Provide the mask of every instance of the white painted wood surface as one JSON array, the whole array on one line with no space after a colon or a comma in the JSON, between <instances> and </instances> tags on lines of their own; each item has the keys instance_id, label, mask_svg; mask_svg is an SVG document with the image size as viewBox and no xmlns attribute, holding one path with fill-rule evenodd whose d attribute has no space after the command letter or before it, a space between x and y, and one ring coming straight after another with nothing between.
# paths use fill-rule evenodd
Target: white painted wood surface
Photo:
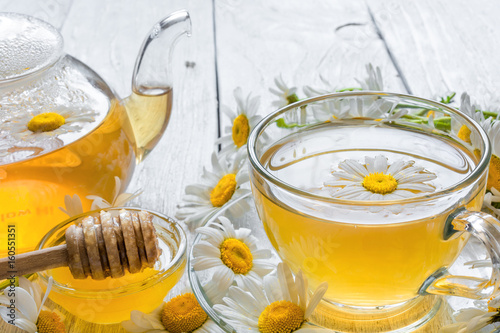
<instances>
[{"instance_id":1,"label":"white painted wood surface","mask_svg":"<svg viewBox=\"0 0 500 333\"><path fill-rule=\"evenodd\" d=\"M65 39L65 50L86 63L98 73L123 97L130 92L130 80L136 53L145 35L154 23L174 10L185 8L189 10L193 20L193 36L178 43L174 58L174 100L173 115L166 133L156 148L136 170L128 192L141 188L145 191L133 204L172 215L186 185L197 182L203 165L207 165L220 127L228 123L223 115L218 116L218 102L234 108L233 89L240 85L245 94L261 95L261 115L272 111L271 102L274 98L267 89L273 86L273 78L281 73L290 86L312 85L325 88L318 76L322 74L336 89L356 85L354 78L365 77L365 64L369 62L381 67L386 91L406 92L400 73L404 76L407 85L413 94L428 97L448 91L469 91L476 100L487 104L497 102L500 85L500 68L497 63L500 52L499 33L500 3L491 1L421 1L317 1L313 2L265 0L247 1L242 0L138 1L131 0L116 2L92 0L51 0L42 5L33 6L34 1L21 0L17 1L1 0L0 10L16 11L39 15L59 27ZM82 331L82 321L67 319L68 332L123 332L119 326L89 326ZM2 324L0 332L22 332ZM186 275L181 284L187 284ZM305 97L300 90L299 97Z\"/></svg>"}]
</instances>

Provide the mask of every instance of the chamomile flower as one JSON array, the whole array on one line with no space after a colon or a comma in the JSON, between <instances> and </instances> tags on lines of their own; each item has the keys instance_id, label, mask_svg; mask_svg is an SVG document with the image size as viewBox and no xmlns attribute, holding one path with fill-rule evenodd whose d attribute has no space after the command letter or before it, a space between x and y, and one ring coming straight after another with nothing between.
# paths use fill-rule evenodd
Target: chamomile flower
<instances>
[{"instance_id":1,"label":"chamomile flower","mask_svg":"<svg viewBox=\"0 0 500 333\"><path fill-rule=\"evenodd\" d=\"M336 189L330 196L337 198L360 200L395 200L415 196L425 192L432 192L436 189L433 185L425 183L436 178L436 175L426 170L422 167L414 166L414 161L407 161L399 160L389 165L387 157L380 155L373 157L365 156L365 163L363 164L355 160L349 159L339 163L338 168L341 170L332 172L333 180L325 182L324 186L329 186Z\"/></svg>"},{"instance_id":2,"label":"chamomile flower","mask_svg":"<svg viewBox=\"0 0 500 333\"><path fill-rule=\"evenodd\" d=\"M135 310L131 312L131 320L125 321L121 323L127 332L137 333L145 332L150 333L180 333L184 332L203 333L223 333L222 329L210 319L199 304L190 288L186 288L180 295L168 297L167 300L152 312L148 314Z\"/></svg>"},{"instance_id":3,"label":"chamomile flower","mask_svg":"<svg viewBox=\"0 0 500 333\"><path fill-rule=\"evenodd\" d=\"M59 207L60 210L64 213L71 217L78 215L83 214L83 208L82 203L80 197L76 194L74 194L72 198L70 195L65 195L64 200L65 204L65 208Z\"/></svg>"},{"instance_id":4,"label":"chamomile flower","mask_svg":"<svg viewBox=\"0 0 500 333\"><path fill-rule=\"evenodd\" d=\"M326 292L328 287L326 282L319 285L310 298L308 296L308 284L301 271L294 277L286 264L279 263L276 276L269 275L264 278L262 284L259 280L249 279L244 280L242 287L234 286L230 287L228 297L224 298L225 305L221 304L214 305L214 309L221 314L231 326L239 332L271 333L280 332L304 332L311 331L312 326L307 321ZM315 328L313 332L331 332L331 330Z\"/></svg>"},{"instance_id":5,"label":"chamomile flower","mask_svg":"<svg viewBox=\"0 0 500 333\"><path fill-rule=\"evenodd\" d=\"M483 206L484 206L491 210L492 213L498 218L500 218L500 209L496 208L494 204L496 203L500 203L500 191L499 191L494 187L490 187L490 192L486 193L484 197ZM490 167L491 169L491 164Z\"/></svg>"},{"instance_id":6,"label":"chamomile flower","mask_svg":"<svg viewBox=\"0 0 500 333\"><path fill-rule=\"evenodd\" d=\"M244 279L249 278L260 279L264 276L272 271L276 266L269 261L272 255L269 249L258 249L257 245L258 241L251 233L251 229L241 228L235 230L229 219L221 216L216 223L195 230L203 235L202 241L194 246L193 251L193 268L198 271L215 268L215 274L220 274L219 283L227 290L235 281L240 284Z\"/></svg>"},{"instance_id":7,"label":"chamomile flower","mask_svg":"<svg viewBox=\"0 0 500 333\"><path fill-rule=\"evenodd\" d=\"M473 104L471 104L470 96L464 92L461 96L461 102L459 110L474 120L479 124L483 123L485 120L484 116L481 111L476 111L476 106ZM451 117L451 127L452 133L456 135L459 139L467 143L471 144L471 130L465 125L458 121L456 117Z\"/></svg>"},{"instance_id":8,"label":"chamomile flower","mask_svg":"<svg viewBox=\"0 0 500 333\"><path fill-rule=\"evenodd\" d=\"M2 124L3 129L10 133L14 137L19 140L28 141L34 141L49 137L56 137L60 135L81 130L81 123L94 122L97 113L91 110L72 109L66 108L59 108L61 109L47 110L46 112L36 111L31 111L9 120Z\"/></svg>"},{"instance_id":9,"label":"chamomile flower","mask_svg":"<svg viewBox=\"0 0 500 333\"><path fill-rule=\"evenodd\" d=\"M365 96L363 97L358 97L350 98L345 101L349 103L349 118L364 118L377 120L379 119L390 120L394 120L400 118L408 112L405 109L394 112L397 105L395 102L389 100L378 98L375 96Z\"/></svg>"},{"instance_id":10,"label":"chamomile flower","mask_svg":"<svg viewBox=\"0 0 500 333\"><path fill-rule=\"evenodd\" d=\"M62 315L58 312L53 312L44 308L44 304L52 287L53 280L50 277L45 294L42 299L42 292L39 285L31 282L23 277L19 277L19 287L15 287L13 292L10 292L10 289L5 289L0 297L0 315L5 322L13 321L16 327L20 328L30 333L66 333L65 326L61 319ZM11 304L11 300L14 300L16 306L13 313L8 306Z\"/></svg>"},{"instance_id":11,"label":"chamomile flower","mask_svg":"<svg viewBox=\"0 0 500 333\"><path fill-rule=\"evenodd\" d=\"M228 154L233 154L241 148L246 146L250 132L255 125L259 122L262 117L256 114L258 110L260 102L260 98L249 95L244 99L242 94L242 90L239 87L234 90L234 95L237 105L236 113L229 108L225 106L222 107L222 111L230 118L232 126L226 127L226 132L229 132L230 134L223 136L214 143L218 144L222 144L221 154L230 153Z\"/></svg>"},{"instance_id":12,"label":"chamomile flower","mask_svg":"<svg viewBox=\"0 0 500 333\"><path fill-rule=\"evenodd\" d=\"M349 114L350 108L350 104L344 100L340 99L334 99L330 100L325 100L314 103L311 104L312 112L315 119L319 121L327 121L332 119L340 119L347 118ZM332 92L324 89L318 89L307 86L303 89L306 97L314 97L330 93Z\"/></svg>"},{"instance_id":13,"label":"chamomile flower","mask_svg":"<svg viewBox=\"0 0 500 333\"><path fill-rule=\"evenodd\" d=\"M296 94L297 88L295 87L288 87L285 83L280 73L280 76L275 78L274 81L278 89L271 88L268 90L279 98L272 102L272 106L277 107L275 108L280 108L298 101L299 100Z\"/></svg>"},{"instance_id":14,"label":"chamomile flower","mask_svg":"<svg viewBox=\"0 0 500 333\"><path fill-rule=\"evenodd\" d=\"M93 201L91 206L91 210L104 209L114 207L119 207L123 206L128 202L132 200L142 194L142 190L138 190L133 193L120 193L121 185L121 181L119 177L115 176L115 188L113 194L113 199L111 203L110 203L101 197L93 195L86 196L86 198Z\"/></svg>"},{"instance_id":15,"label":"chamomile flower","mask_svg":"<svg viewBox=\"0 0 500 333\"><path fill-rule=\"evenodd\" d=\"M104 209L114 207L120 207L125 205L126 203L142 194L142 191L139 190L133 193L120 193L121 181L119 177L115 176L115 189L113 193L113 199L111 204L103 198L95 195L90 195L86 198L93 201L91 205L91 210ZM58 208L70 217L72 217L83 213L83 208L82 203L80 197L75 193L72 198L70 195L65 195L65 208L60 207Z\"/></svg>"},{"instance_id":16,"label":"chamomile flower","mask_svg":"<svg viewBox=\"0 0 500 333\"><path fill-rule=\"evenodd\" d=\"M483 333L496 331L496 328L500 327L500 316L499 312L500 308L500 298L497 296L496 298L492 298L488 303L487 308L481 309L477 308L461 309L454 317L455 323L445 326L440 329L439 333Z\"/></svg>"},{"instance_id":17,"label":"chamomile flower","mask_svg":"<svg viewBox=\"0 0 500 333\"><path fill-rule=\"evenodd\" d=\"M182 220L186 223L195 225L199 224L203 221L210 215L221 209L226 205L251 192L241 186L249 182L248 172L244 163L246 160L246 152L242 150L235 155L234 160L229 164L227 155L218 157L214 151L211 158L212 166L212 171L208 171L204 168L202 177L203 183L201 184L188 185L185 189L185 196L182 203L177 206L176 218ZM243 199L237 203L228 208L229 213L235 216L241 216L249 207L248 203Z\"/></svg>"},{"instance_id":18,"label":"chamomile flower","mask_svg":"<svg viewBox=\"0 0 500 333\"><path fill-rule=\"evenodd\" d=\"M383 91L383 79L382 77L380 68L377 66L375 69L371 63L370 63L366 65L366 69L368 76L364 81L356 80L361 86L362 90L381 91Z\"/></svg>"}]
</instances>

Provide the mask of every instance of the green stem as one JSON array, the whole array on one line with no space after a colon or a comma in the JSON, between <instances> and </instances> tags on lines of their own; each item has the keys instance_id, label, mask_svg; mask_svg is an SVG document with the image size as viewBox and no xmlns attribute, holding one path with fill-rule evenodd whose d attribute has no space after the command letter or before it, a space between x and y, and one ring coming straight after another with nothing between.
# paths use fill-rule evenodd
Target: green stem
<instances>
[{"instance_id":1,"label":"green stem","mask_svg":"<svg viewBox=\"0 0 500 333\"><path fill-rule=\"evenodd\" d=\"M336 92L354 91L362 91L362 88L355 87L351 87L349 88L345 88L336 90Z\"/></svg>"}]
</instances>

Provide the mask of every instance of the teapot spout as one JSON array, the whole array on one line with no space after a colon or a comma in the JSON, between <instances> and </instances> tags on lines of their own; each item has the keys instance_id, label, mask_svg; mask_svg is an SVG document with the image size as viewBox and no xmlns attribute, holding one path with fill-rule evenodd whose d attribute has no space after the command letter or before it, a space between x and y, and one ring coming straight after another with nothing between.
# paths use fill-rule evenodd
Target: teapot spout
<instances>
[{"instance_id":1,"label":"teapot spout","mask_svg":"<svg viewBox=\"0 0 500 333\"><path fill-rule=\"evenodd\" d=\"M131 126L132 133L129 137L133 143L137 162L142 161L147 154L151 151L160 139L168 124L172 106L172 88L171 61L174 46L179 37L185 34L191 35L191 24L190 17L187 11L179 11L170 15L156 24L152 29L144 41L137 58L132 79L132 94L124 102L125 109Z\"/></svg>"},{"instance_id":2,"label":"teapot spout","mask_svg":"<svg viewBox=\"0 0 500 333\"><path fill-rule=\"evenodd\" d=\"M136 60L132 81L132 88L133 92L138 92L142 94L147 94L149 89L161 89L163 90L172 88L171 75L171 61L174 47L178 38L185 34L191 37L191 21L188 11L182 10L173 13L156 24L151 30L145 39Z\"/></svg>"}]
</instances>

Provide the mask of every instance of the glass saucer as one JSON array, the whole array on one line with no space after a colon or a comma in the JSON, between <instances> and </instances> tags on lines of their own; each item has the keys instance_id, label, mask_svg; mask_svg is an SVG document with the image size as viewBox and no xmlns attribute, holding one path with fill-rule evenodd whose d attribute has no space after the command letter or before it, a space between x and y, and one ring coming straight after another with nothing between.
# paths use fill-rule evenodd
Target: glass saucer
<instances>
[{"instance_id":1,"label":"glass saucer","mask_svg":"<svg viewBox=\"0 0 500 333\"><path fill-rule=\"evenodd\" d=\"M391 328L391 325L384 325L387 329L376 331L397 333L408 332L437 332L440 327L452 323L452 315L463 309L472 308L487 309L487 302L456 297L428 296L431 298L419 297L427 300L416 305L410 305L409 310L416 308L421 310L424 306L427 312L417 321ZM239 200L248 200L251 208L242 216L235 218L227 214L228 206L206 219L206 225L210 225L221 216L225 216L229 218L236 229L243 227L252 230L252 235L258 239L258 248L263 249L270 249L273 253L272 261L277 264L281 261L269 240L257 213L252 196L249 194L232 203L231 205L237 204ZM214 301L208 297L203 287L212 277L213 271L209 270L201 271L195 271L192 264L193 260L193 246L201 242L201 235L197 234L188 256L188 276L193 291L200 305L214 322L227 333L238 332L229 324L213 309ZM449 270L453 274L475 276L485 278L491 274L491 268L480 268L472 269L463 264L476 258L485 258L486 252L480 244L471 239L463 250L461 255ZM380 324L381 317L370 315L369 322L363 319L364 323L360 323L360 320L349 317L349 309L338 307L338 317L328 319L336 321L335 328L331 329L331 325L319 325L320 320L316 320L315 324L320 328L329 328L333 332L368 332L364 326L374 323ZM336 306L322 301L311 317L321 318L325 307ZM389 320L395 319L391 314L392 309L379 309L381 315L388 314ZM423 305L421 303L428 303Z\"/></svg>"}]
</instances>

